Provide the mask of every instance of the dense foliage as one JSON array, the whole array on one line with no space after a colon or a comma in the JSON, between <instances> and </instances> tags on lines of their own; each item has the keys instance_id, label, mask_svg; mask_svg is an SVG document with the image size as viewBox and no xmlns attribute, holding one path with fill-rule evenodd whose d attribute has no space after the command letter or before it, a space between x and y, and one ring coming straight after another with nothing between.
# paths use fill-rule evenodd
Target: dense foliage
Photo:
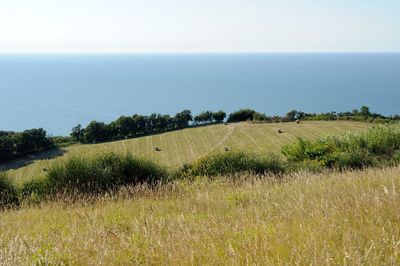
<instances>
[{"instance_id":1,"label":"dense foliage","mask_svg":"<svg viewBox=\"0 0 400 266\"><path fill-rule=\"evenodd\" d=\"M149 160L135 157L131 155L119 155L111 153L109 154L101 154L91 158L75 157L68 158L65 162L54 165L42 178L30 181L24 184L21 195L26 196L36 195L40 196L49 195L61 192L66 193L72 192L85 193L94 193L113 190L125 185L135 185L143 183L152 184L163 182L168 179L168 171L163 167Z\"/></svg>"},{"instance_id":2,"label":"dense foliage","mask_svg":"<svg viewBox=\"0 0 400 266\"><path fill-rule=\"evenodd\" d=\"M232 122L247 121L252 121L254 118L255 113L256 115L256 111L251 109L241 109L239 110L234 112L230 114L228 118L228 122Z\"/></svg>"},{"instance_id":3,"label":"dense foliage","mask_svg":"<svg viewBox=\"0 0 400 266\"><path fill-rule=\"evenodd\" d=\"M370 112L370 108L366 106L362 106L359 110L355 109L351 111L343 112L332 112L316 114L317 113L306 113L301 111L293 110L287 113L283 120L286 121L294 121L298 119L301 120L349 120L362 122L381 123L385 123L396 120L400 120L400 115L389 116L385 116L380 114Z\"/></svg>"},{"instance_id":4,"label":"dense foliage","mask_svg":"<svg viewBox=\"0 0 400 266\"><path fill-rule=\"evenodd\" d=\"M0 131L0 162L5 162L31 154L55 147L53 143L46 135L46 131L40 128L36 129L26 130L22 132L10 132Z\"/></svg>"},{"instance_id":5,"label":"dense foliage","mask_svg":"<svg viewBox=\"0 0 400 266\"><path fill-rule=\"evenodd\" d=\"M355 109L351 111L346 112L310 113L306 113L301 111L293 110L289 111L285 116L268 116L264 114L251 109L241 109L230 114L227 121L230 122L250 121L257 122L265 122L269 123L276 122L290 122L298 120L347 120L363 122L378 123L387 123L393 121L400 120L400 115L386 116L379 114L370 112L370 108L366 106L362 106L359 110Z\"/></svg>"},{"instance_id":6,"label":"dense foliage","mask_svg":"<svg viewBox=\"0 0 400 266\"><path fill-rule=\"evenodd\" d=\"M163 132L175 129L179 129L188 127L193 118L190 110L185 110L172 117L168 115L157 114L155 113L148 116L137 115L129 116L121 116L116 120L108 124L101 122L93 121L88 124L86 128L82 128L80 124L72 129L71 136L73 140L85 143L93 143L105 141L130 137L140 136L148 134Z\"/></svg>"},{"instance_id":7,"label":"dense foliage","mask_svg":"<svg viewBox=\"0 0 400 266\"><path fill-rule=\"evenodd\" d=\"M226 113L223 111L221 110L216 112L208 111L201 112L201 113L194 117L194 121L196 124L209 123L216 122L218 123L223 122L226 117Z\"/></svg>"},{"instance_id":8,"label":"dense foliage","mask_svg":"<svg viewBox=\"0 0 400 266\"><path fill-rule=\"evenodd\" d=\"M181 171L181 175L186 176L208 176L227 175L242 172L248 172L256 174L265 174L269 173L276 174L284 172L284 163L276 156L272 155L262 156L255 154L242 151L231 151L229 152L212 154L204 157L191 164L184 165Z\"/></svg>"},{"instance_id":9,"label":"dense foliage","mask_svg":"<svg viewBox=\"0 0 400 266\"><path fill-rule=\"evenodd\" d=\"M102 122L92 121L84 128L80 125L78 125L72 129L71 137L74 141L78 141L84 143L93 143L111 140L141 136L156 133L164 132L172 130L186 128L190 126L193 120L195 124L214 123L222 123L227 114L223 111L216 111L218 112L206 111L201 113L193 118L190 110L185 110L173 116L154 113L148 116L145 116L136 114L132 116L122 116L108 124Z\"/></svg>"},{"instance_id":10,"label":"dense foliage","mask_svg":"<svg viewBox=\"0 0 400 266\"><path fill-rule=\"evenodd\" d=\"M283 147L282 151L289 162L296 163L306 167L335 168L340 170L345 169L358 169L371 166L392 165L397 165L400 161L400 128L396 126L387 127L381 126L373 128L365 133L357 135L350 134L343 137L336 137L332 136L313 141L308 141L300 138L295 144L287 145Z\"/></svg>"}]
</instances>

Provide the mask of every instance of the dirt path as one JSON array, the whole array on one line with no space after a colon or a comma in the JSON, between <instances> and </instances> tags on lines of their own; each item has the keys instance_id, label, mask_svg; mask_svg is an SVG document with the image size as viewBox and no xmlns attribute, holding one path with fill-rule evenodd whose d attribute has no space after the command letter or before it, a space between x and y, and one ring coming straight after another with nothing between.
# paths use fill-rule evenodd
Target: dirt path
<instances>
[{"instance_id":1,"label":"dirt path","mask_svg":"<svg viewBox=\"0 0 400 266\"><path fill-rule=\"evenodd\" d=\"M230 138L233 133L235 127L236 126L232 124L228 124L229 129L227 133L217 144L213 149L214 151L215 147L216 149L218 145L222 145Z\"/></svg>"},{"instance_id":2,"label":"dirt path","mask_svg":"<svg viewBox=\"0 0 400 266\"><path fill-rule=\"evenodd\" d=\"M196 158L195 158L189 161L191 162L197 160L197 159L202 157L214 151L219 147L221 146L230 138L234 131L235 125L233 124L228 124L227 127L229 127L228 131L225 135L225 136L220 139L215 145L213 148L207 151Z\"/></svg>"}]
</instances>

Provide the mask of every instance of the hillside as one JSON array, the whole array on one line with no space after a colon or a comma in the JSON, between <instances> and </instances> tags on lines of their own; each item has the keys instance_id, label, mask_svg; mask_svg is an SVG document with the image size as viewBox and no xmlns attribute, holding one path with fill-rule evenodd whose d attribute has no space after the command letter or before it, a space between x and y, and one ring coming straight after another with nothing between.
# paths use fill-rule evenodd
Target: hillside
<instances>
[{"instance_id":1,"label":"hillside","mask_svg":"<svg viewBox=\"0 0 400 266\"><path fill-rule=\"evenodd\" d=\"M370 128L372 124L354 122L336 121L312 121L298 124L294 123L265 124L235 123L226 125L222 124L192 128L143 137L97 144L69 146L59 151L53 151L41 155L20 160L4 165L4 169L10 169L8 173L18 181L26 180L41 174L43 168L49 167L54 161L61 160L69 155L82 154L89 156L98 153L111 151L124 153L129 152L151 158L169 167L178 167L184 163L192 161L215 150L223 151L225 146L231 149L241 149L262 152L270 151L279 152L281 146L292 142L298 137L310 139L333 134L340 135L349 132L359 132ZM283 134L276 133L278 128L284 130ZM156 146L162 151L155 151Z\"/></svg>"},{"instance_id":2,"label":"hillside","mask_svg":"<svg viewBox=\"0 0 400 266\"><path fill-rule=\"evenodd\" d=\"M314 265L395 265L399 263L400 240L398 203L400 199L400 168L389 168L362 171L316 175L303 173L283 177L277 183L270 179L255 179L250 176L243 177L243 181L222 178L211 181L202 179L193 183L182 181L170 184L155 191L144 187L124 190L111 198L87 199L77 203L72 203L62 199L38 205L27 205L18 210L9 210L1 213L0 226L0 265L99 265L130 265L134 264L159 265L190 265L259 264L286 265L291 264Z\"/></svg>"}]
</instances>

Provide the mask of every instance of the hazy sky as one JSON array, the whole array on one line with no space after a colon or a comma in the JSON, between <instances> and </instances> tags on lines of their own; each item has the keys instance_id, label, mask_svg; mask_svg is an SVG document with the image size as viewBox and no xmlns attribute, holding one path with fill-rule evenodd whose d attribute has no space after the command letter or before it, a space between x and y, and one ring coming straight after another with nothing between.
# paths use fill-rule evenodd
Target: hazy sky
<instances>
[{"instance_id":1,"label":"hazy sky","mask_svg":"<svg viewBox=\"0 0 400 266\"><path fill-rule=\"evenodd\" d=\"M171 0L0 0L0 53L19 52L200 52L223 51L227 52L286 51L400 51L400 0Z\"/></svg>"}]
</instances>

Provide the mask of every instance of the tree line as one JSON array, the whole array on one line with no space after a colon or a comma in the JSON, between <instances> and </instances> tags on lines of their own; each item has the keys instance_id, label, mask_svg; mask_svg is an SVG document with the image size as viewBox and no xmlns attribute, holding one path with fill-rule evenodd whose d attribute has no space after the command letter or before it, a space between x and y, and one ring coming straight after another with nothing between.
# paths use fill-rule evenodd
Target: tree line
<instances>
[{"instance_id":1,"label":"tree line","mask_svg":"<svg viewBox=\"0 0 400 266\"><path fill-rule=\"evenodd\" d=\"M243 121L264 122L268 123L281 122L290 122L298 120L347 120L363 122L378 123L383 123L400 120L400 115L386 116L380 114L371 112L369 106L363 106L359 109L353 109L352 111L342 112L313 113L307 113L302 111L292 110L288 112L285 116L268 116L264 113L258 112L252 109L242 109L232 113L229 116L227 122L238 122Z\"/></svg>"},{"instance_id":2,"label":"tree line","mask_svg":"<svg viewBox=\"0 0 400 266\"><path fill-rule=\"evenodd\" d=\"M169 131L171 130L187 128L191 125L196 125L210 123L222 123L226 117L226 113L222 111L213 112L211 111L205 111L193 117L190 110L184 110L172 117L167 114L154 113L148 116L135 114L132 116L122 116L108 124L103 122L93 121L91 122L84 128L79 124L71 130L71 138L75 141L83 143L93 143L124 138L128 138Z\"/></svg>"},{"instance_id":3,"label":"tree line","mask_svg":"<svg viewBox=\"0 0 400 266\"><path fill-rule=\"evenodd\" d=\"M49 149L54 147L54 145L50 138L46 136L46 131L41 128L26 130L22 132L0 131L0 162L6 162L12 160L31 154Z\"/></svg>"},{"instance_id":4,"label":"tree line","mask_svg":"<svg viewBox=\"0 0 400 266\"><path fill-rule=\"evenodd\" d=\"M154 113L150 115L143 115L135 114L132 116L122 116L108 124L103 122L92 121L84 129L80 124L73 128L70 137L51 137L46 135L46 131L41 128L26 130L22 132L0 131L0 163L10 161L31 154L53 148L68 145L74 142L89 143L93 143L140 136L173 130L186 128L192 126L214 123L250 121L261 123L289 122L299 120L347 120L376 123L385 123L400 120L400 115L386 116L371 112L368 106L362 106L361 108L346 112L310 113L294 110L290 111L284 116L269 116L251 109L241 109L231 113L228 117L224 111L204 111L193 117L191 110L184 110L173 116L166 114Z\"/></svg>"}]
</instances>

